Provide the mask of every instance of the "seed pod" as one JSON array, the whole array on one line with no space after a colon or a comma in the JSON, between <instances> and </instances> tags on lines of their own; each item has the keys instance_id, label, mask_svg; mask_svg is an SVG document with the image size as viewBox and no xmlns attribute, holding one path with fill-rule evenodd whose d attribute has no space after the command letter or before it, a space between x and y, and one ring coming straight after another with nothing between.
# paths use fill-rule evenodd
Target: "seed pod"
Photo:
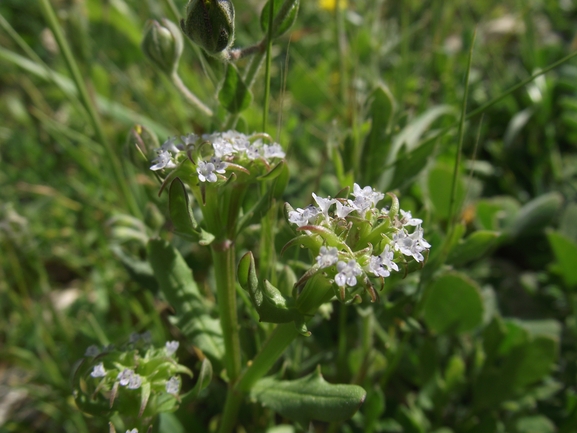
<instances>
[{"instance_id":1,"label":"seed pod","mask_svg":"<svg viewBox=\"0 0 577 433\"><path fill-rule=\"evenodd\" d=\"M148 22L144 32L144 37L141 45L144 53L151 62L162 71L170 76L176 69L183 49L183 38L176 25L168 20L162 18L161 23L154 20Z\"/></svg>"},{"instance_id":2,"label":"seed pod","mask_svg":"<svg viewBox=\"0 0 577 433\"><path fill-rule=\"evenodd\" d=\"M230 48L234 41L234 6L230 0L190 0L187 6L186 15L186 19L180 22L183 32L194 42L199 45L211 55L216 55Z\"/></svg>"}]
</instances>

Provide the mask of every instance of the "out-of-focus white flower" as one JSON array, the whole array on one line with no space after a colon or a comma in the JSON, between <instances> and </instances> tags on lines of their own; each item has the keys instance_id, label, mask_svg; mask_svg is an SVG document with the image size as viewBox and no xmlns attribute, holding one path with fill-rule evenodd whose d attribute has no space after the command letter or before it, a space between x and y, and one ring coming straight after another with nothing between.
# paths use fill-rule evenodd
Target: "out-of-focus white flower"
<instances>
[{"instance_id":1,"label":"out-of-focus white flower","mask_svg":"<svg viewBox=\"0 0 577 433\"><path fill-rule=\"evenodd\" d=\"M336 247L332 247L328 248L324 246L321 246L319 255L316 258L317 263L321 269L332 266L333 264L337 263L338 259L338 251Z\"/></svg>"},{"instance_id":2,"label":"out-of-focus white flower","mask_svg":"<svg viewBox=\"0 0 577 433\"><path fill-rule=\"evenodd\" d=\"M102 362L94 366L93 370L90 375L94 378L102 377L106 376L106 372L104 368L103 364Z\"/></svg>"},{"instance_id":3,"label":"out-of-focus white flower","mask_svg":"<svg viewBox=\"0 0 577 433\"><path fill-rule=\"evenodd\" d=\"M173 168L177 166L172 159L171 155L167 150L163 150L158 153L156 158L151 162L155 163L149 169L155 171L165 168Z\"/></svg>"},{"instance_id":4,"label":"out-of-focus white flower","mask_svg":"<svg viewBox=\"0 0 577 433\"><path fill-rule=\"evenodd\" d=\"M167 341L165 345L166 354L169 356L170 356L176 352L179 346L179 342L177 341Z\"/></svg>"},{"instance_id":5,"label":"out-of-focus white flower","mask_svg":"<svg viewBox=\"0 0 577 433\"><path fill-rule=\"evenodd\" d=\"M179 391L180 385L180 381L177 376L172 376L166 383L165 388L166 386L166 392L170 394L177 395Z\"/></svg>"}]
</instances>

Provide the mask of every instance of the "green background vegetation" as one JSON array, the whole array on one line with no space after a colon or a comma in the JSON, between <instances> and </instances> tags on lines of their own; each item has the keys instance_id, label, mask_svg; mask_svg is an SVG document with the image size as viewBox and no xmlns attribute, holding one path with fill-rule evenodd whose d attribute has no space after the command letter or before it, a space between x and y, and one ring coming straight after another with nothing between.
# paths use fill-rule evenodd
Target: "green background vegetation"
<instances>
[{"instance_id":1,"label":"green background vegetation","mask_svg":"<svg viewBox=\"0 0 577 433\"><path fill-rule=\"evenodd\" d=\"M378 305L344 309L335 302L329 319L315 322L312 339L294 344L284 357L285 376L296 380L320 365L327 381L362 385L369 395L358 413L347 423L318 424L318 431L377 432L573 432L577 423L577 62L574 58L507 94L508 90L576 50L577 5L570 1L352 1L339 13L306 0L290 33L273 45L270 109L266 130L285 147L292 176L284 198L295 206L307 205L311 193L334 196L342 186L354 182L396 192L403 207L424 220L425 237L433 246L421 278L387 282ZM146 61L139 46L147 19L174 18L167 4L161 0L52 1L92 99L102 117L103 129L141 215L132 215L116 181L109 151L102 146L77 95L67 67L37 1L2 0L0 11L4 19L0 32L0 389L0 405L14 398L0 432L107 432L106 421L81 415L72 400L70 378L74 365L90 344L122 343L130 333L150 330L157 345L181 336L169 321L170 307L158 297L153 276L135 270L145 257L139 241L157 233L169 239L166 196L157 197L158 183L135 148L131 128L142 123L163 141L169 136L214 131L226 117L223 108L212 124L189 107L169 81ZM216 97L225 67L187 44L178 70L184 82L204 101L217 110ZM226 387L215 377L208 394L163 420L163 432L212 431ZM260 1L236 0L236 46L247 46L261 39ZM207 249L173 238L205 292L211 279ZM237 128L246 132L262 131L263 81L260 74L253 89L253 102L242 114ZM276 422L272 411L248 403L240 419L246 431L265 431ZM181 340L180 361L194 368L198 361L194 349ZM502 96L465 123L460 136L459 119ZM252 318L241 314L241 328L252 331L256 326ZM279 246L291 236L285 224L279 226ZM452 176L460 141L462 146L456 179ZM177 9L183 14L185 1L176 1ZM249 233L246 246L256 244ZM277 414L276 423L289 422Z\"/></svg>"}]
</instances>

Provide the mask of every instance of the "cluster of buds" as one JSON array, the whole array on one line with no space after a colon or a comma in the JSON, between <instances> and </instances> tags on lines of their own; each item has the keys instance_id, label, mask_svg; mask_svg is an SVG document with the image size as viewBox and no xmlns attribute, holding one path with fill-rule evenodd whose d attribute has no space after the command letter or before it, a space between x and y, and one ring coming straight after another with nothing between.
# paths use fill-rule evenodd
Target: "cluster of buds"
<instances>
[{"instance_id":1,"label":"cluster of buds","mask_svg":"<svg viewBox=\"0 0 577 433\"><path fill-rule=\"evenodd\" d=\"M104 416L117 412L123 416L142 420L151 419L159 413L176 410L180 402L181 374L187 374L192 377L192 371L177 362L176 353L179 345L178 341L167 341L164 347L156 348L150 344L150 333L131 335L129 342L121 348L110 346L101 349L96 346L89 346L74 375L74 395L77 405L87 413Z\"/></svg>"},{"instance_id":2,"label":"cluster of buds","mask_svg":"<svg viewBox=\"0 0 577 433\"><path fill-rule=\"evenodd\" d=\"M246 135L233 130L222 133L218 133L198 135L191 133L185 136L168 138L156 152L156 156L150 169L154 171L165 169L173 169L180 165L184 168L188 160L196 167L195 174L200 183L215 183L227 180L226 173L228 171L250 175L250 169L258 165L264 166L268 172L272 163L284 158L285 154L282 148L278 143L274 143L267 134L258 134Z\"/></svg>"},{"instance_id":3,"label":"cluster of buds","mask_svg":"<svg viewBox=\"0 0 577 433\"><path fill-rule=\"evenodd\" d=\"M384 194L376 191L369 186L362 188L355 183L352 195L355 200L347 198L348 192L341 198L323 198L312 193L316 205L295 209L287 204L288 221L296 226L301 235L291 241L287 246L299 244L309 248L316 257L316 262L303 278L307 279L321 271L332 281L341 302L360 301L359 293L367 289L374 301L377 297L370 278L378 278L382 282L394 272L400 272L400 265L406 265L408 259L421 264L425 259L424 254L431 246L423 237L422 220L412 217L411 213L399 209L398 199L391 192L392 205L387 208L377 208L378 203L385 198Z\"/></svg>"}]
</instances>

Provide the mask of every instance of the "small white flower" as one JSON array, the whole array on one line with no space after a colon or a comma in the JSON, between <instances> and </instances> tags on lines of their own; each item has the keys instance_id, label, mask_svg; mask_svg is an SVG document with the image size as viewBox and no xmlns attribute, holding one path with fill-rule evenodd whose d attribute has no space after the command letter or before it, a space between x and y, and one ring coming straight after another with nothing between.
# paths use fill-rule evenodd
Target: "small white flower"
<instances>
[{"instance_id":1,"label":"small white flower","mask_svg":"<svg viewBox=\"0 0 577 433\"><path fill-rule=\"evenodd\" d=\"M253 160L257 159L261 156L260 153L260 149L253 143L245 149L246 155L249 160Z\"/></svg>"},{"instance_id":2,"label":"small white flower","mask_svg":"<svg viewBox=\"0 0 577 433\"><path fill-rule=\"evenodd\" d=\"M382 258L379 256L371 256L370 259L368 267L368 271L374 275L377 276L382 277L384 278L389 276L390 275L390 271L389 270L384 268L383 265Z\"/></svg>"},{"instance_id":3,"label":"small white flower","mask_svg":"<svg viewBox=\"0 0 577 433\"><path fill-rule=\"evenodd\" d=\"M268 159L277 158L281 158L279 159L285 158L286 155L279 143L274 143L271 145L266 145L266 143L263 147L264 157Z\"/></svg>"},{"instance_id":4,"label":"small white flower","mask_svg":"<svg viewBox=\"0 0 577 433\"><path fill-rule=\"evenodd\" d=\"M84 356L87 357L93 357L99 355L100 351L97 345L90 345L86 350Z\"/></svg>"},{"instance_id":5,"label":"small white flower","mask_svg":"<svg viewBox=\"0 0 577 433\"><path fill-rule=\"evenodd\" d=\"M291 223L295 224L299 227L305 226L313 221L320 212L320 210L312 205L308 205L305 209L297 208L296 211L290 211L288 215L288 219Z\"/></svg>"},{"instance_id":6,"label":"small white flower","mask_svg":"<svg viewBox=\"0 0 577 433\"><path fill-rule=\"evenodd\" d=\"M155 163L150 168L150 170L156 171L165 168L173 168L177 165L173 162L171 154L167 150L162 150L158 152L157 157L151 162Z\"/></svg>"},{"instance_id":7,"label":"small white flower","mask_svg":"<svg viewBox=\"0 0 577 433\"><path fill-rule=\"evenodd\" d=\"M225 156L232 155L237 152L234 148L232 144L228 141L221 138L218 138L212 142L213 149L216 157L221 158Z\"/></svg>"},{"instance_id":8,"label":"small white flower","mask_svg":"<svg viewBox=\"0 0 577 433\"><path fill-rule=\"evenodd\" d=\"M126 430L126 433L138 433L138 429L136 428L131 429L133 430Z\"/></svg>"},{"instance_id":9,"label":"small white flower","mask_svg":"<svg viewBox=\"0 0 577 433\"><path fill-rule=\"evenodd\" d=\"M180 385L180 381L178 377L174 376L172 376L166 383L165 388L166 386L166 392L170 394L177 395L179 391Z\"/></svg>"},{"instance_id":10,"label":"small white flower","mask_svg":"<svg viewBox=\"0 0 577 433\"><path fill-rule=\"evenodd\" d=\"M190 133L185 136L180 136L181 140L186 147L194 147L199 137L195 134L194 133Z\"/></svg>"},{"instance_id":11,"label":"small white flower","mask_svg":"<svg viewBox=\"0 0 577 433\"><path fill-rule=\"evenodd\" d=\"M212 157L210 162L214 165L216 174L217 173L224 174L228 165L227 163L223 161L218 157Z\"/></svg>"},{"instance_id":12,"label":"small white flower","mask_svg":"<svg viewBox=\"0 0 577 433\"><path fill-rule=\"evenodd\" d=\"M382 265L386 267L389 271L394 270L398 272L399 270L398 265L393 261L394 257L394 253L391 249L389 244L387 244L384 249L380 256Z\"/></svg>"},{"instance_id":13,"label":"small white flower","mask_svg":"<svg viewBox=\"0 0 577 433\"><path fill-rule=\"evenodd\" d=\"M338 261L337 265L337 269L338 273L335 277L335 282L338 286L343 287L346 285L353 287L356 286L357 282L356 276L362 275L362 270L358 264L355 260L351 260L347 263L342 261Z\"/></svg>"},{"instance_id":14,"label":"small white flower","mask_svg":"<svg viewBox=\"0 0 577 433\"><path fill-rule=\"evenodd\" d=\"M127 386L130 382L131 379L134 375L134 371L131 369L124 369L123 371L118 374L117 379L122 386Z\"/></svg>"},{"instance_id":15,"label":"small white flower","mask_svg":"<svg viewBox=\"0 0 577 433\"><path fill-rule=\"evenodd\" d=\"M352 194L355 198L353 205L355 206L361 217L364 217L366 211L376 206L377 203L384 198L384 194L376 191L369 186L362 188L357 184L355 183L353 188L353 192Z\"/></svg>"},{"instance_id":16,"label":"small white flower","mask_svg":"<svg viewBox=\"0 0 577 433\"><path fill-rule=\"evenodd\" d=\"M328 212L331 205L337 201L334 199L328 198L324 198L317 196L313 191L312 195L314 199L318 205L322 214L324 215L325 219L328 219Z\"/></svg>"},{"instance_id":17,"label":"small white flower","mask_svg":"<svg viewBox=\"0 0 577 433\"><path fill-rule=\"evenodd\" d=\"M416 226L421 225L423 221L422 220L417 218L413 218L410 211L399 210L402 216L403 217L399 220L403 226Z\"/></svg>"},{"instance_id":18,"label":"small white flower","mask_svg":"<svg viewBox=\"0 0 577 433\"><path fill-rule=\"evenodd\" d=\"M353 212L356 208L352 206L352 202L351 200L347 200L346 204L343 204L340 200L336 200L336 208L337 206L336 214L337 218L345 218L347 217L349 213Z\"/></svg>"},{"instance_id":19,"label":"small white flower","mask_svg":"<svg viewBox=\"0 0 577 433\"><path fill-rule=\"evenodd\" d=\"M393 236L394 245L394 249L401 252L404 255L413 257L416 261L420 262L424 261L424 257L421 252L431 247L429 243L422 237L423 231L421 227L417 226L414 232L410 234L404 229L401 230Z\"/></svg>"},{"instance_id":20,"label":"small white flower","mask_svg":"<svg viewBox=\"0 0 577 433\"><path fill-rule=\"evenodd\" d=\"M104 367L102 362L94 366L93 370L90 375L94 378L102 377L106 376L106 372L104 368Z\"/></svg>"},{"instance_id":21,"label":"small white flower","mask_svg":"<svg viewBox=\"0 0 577 433\"><path fill-rule=\"evenodd\" d=\"M170 356L176 352L179 346L179 342L177 341L167 341L165 345L166 354L169 356Z\"/></svg>"},{"instance_id":22,"label":"small white flower","mask_svg":"<svg viewBox=\"0 0 577 433\"><path fill-rule=\"evenodd\" d=\"M162 151L167 151L171 152L175 154L179 153L180 151L175 144L176 137L169 137L162 145L160 149Z\"/></svg>"},{"instance_id":23,"label":"small white flower","mask_svg":"<svg viewBox=\"0 0 577 433\"><path fill-rule=\"evenodd\" d=\"M199 161L197 168L198 177L201 182L213 182L213 183L217 181L217 177L215 173L215 167L213 163L209 162Z\"/></svg>"},{"instance_id":24,"label":"small white flower","mask_svg":"<svg viewBox=\"0 0 577 433\"><path fill-rule=\"evenodd\" d=\"M316 258L316 260L321 269L331 266L336 263L337 263L338 259L338 251L336 247L332 247L328 248L324 246L321 246L319 255Z\"/></svg>"},{"instance_id":25,"label":"small white flower","mask_svg":"<svg viewBox=\"0 0 577 433\"><path fill-rule=\"evenodd\" d=\"M139 389L142 383L142 379L140 375L138 374L133 374L130 378L127 387L129 389Z\"/></svg>"}]
</instances>

